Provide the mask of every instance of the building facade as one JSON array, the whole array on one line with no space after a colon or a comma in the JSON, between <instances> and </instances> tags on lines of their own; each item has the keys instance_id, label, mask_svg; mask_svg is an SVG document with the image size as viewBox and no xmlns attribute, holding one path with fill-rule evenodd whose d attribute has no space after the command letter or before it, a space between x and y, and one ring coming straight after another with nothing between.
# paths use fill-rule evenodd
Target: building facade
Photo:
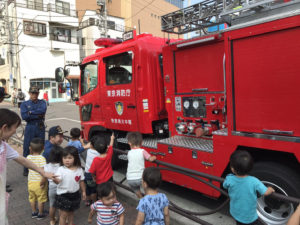
<instances>
[{"instance_id":1,"label":"building facade","mask_svg":"<svg viewBox=\"0 0 300 225\"><path fill-rule=\"evenodd\" d=\"M66 94L59 93L58 89L58 85L55 81L55 68L64 66L67 61L72 61L79 62L79 40L77 35L78 21L76 10L75 0L56 1L54 0L16 0L8 5L9 16L8 16L10 27L12 31L10 35L13 41L9 43L13 60L11 72L14 79L18 81L13 87L21 88L24 92L28 91L30 86L34 85L40 88L41 95L47 90L51 102L58 101L63 101L67 98ZM79 76L79 68L70 68L70 74Z\"/></svg>"},{"instance_id":2,"label":"building facade","mask_svg":"<svg viewBox=\"0 0 300 225\"><path fill-rule=\"evenodd\" d=\"M110 0L106 0L107 14L111 16L123 18L125 23L125 27L129 29L137 29L137 34L144 33L149 33L159 37L164 37L177 38L177 35L169 35L161 32L161 16L179 9L178 7L172 4L166 0L158 0L154 1L150 0L116 0L118 1ZM78 18L81 22L84 14L85 10L95 10L99 9L99 7L96 0L77 0L76 4L78 12Z\"/></svg>"}]
</instances>

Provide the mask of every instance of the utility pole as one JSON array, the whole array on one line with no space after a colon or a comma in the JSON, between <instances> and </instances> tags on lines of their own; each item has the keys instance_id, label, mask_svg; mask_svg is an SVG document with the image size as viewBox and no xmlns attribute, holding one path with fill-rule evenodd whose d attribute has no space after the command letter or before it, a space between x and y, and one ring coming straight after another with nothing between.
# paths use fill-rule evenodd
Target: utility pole
<instances>
[{"instance_id":1,"label":"utility pole","mask_svg":"<svg viewBox=\"0 0 300 225\"><path fill-rule=\"evenodd\" d=\"M11 28L12 30L11 25L9 17L9 11L8 6L10 3L10 1L5 1L5 9L6 17L5 21L6 25L6 34L8 34L8 37L6 43L8 43L8 53L9 53L7 57L9 57L9 80L10 86L9 84L10 89L12 89L14 88L13 75L14 62L13 53L13 44L12 46L13 40Z\"/></svg>"},{"instance_id":2,"label":"utility pole","mask_svg":"<svg viewBox=\"0 0 300 225\"><path fill-rule=\"evenodd\" d=\"M99 20L100 20L99 26L100 34L103 37L107 37L107 13L106 0L97 0L97 5L100 6Z\"/></svg>"}]
</instances>

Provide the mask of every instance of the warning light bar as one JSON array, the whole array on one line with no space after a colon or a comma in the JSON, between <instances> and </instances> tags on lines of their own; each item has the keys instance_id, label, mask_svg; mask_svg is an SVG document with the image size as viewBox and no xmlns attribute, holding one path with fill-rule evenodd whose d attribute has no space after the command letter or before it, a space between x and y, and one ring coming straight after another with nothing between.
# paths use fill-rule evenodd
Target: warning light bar
<instances>
[{"instance_id":1,"label":"warning light bar","mask_svg":"<svg viewBox=\"0 0 300 225\"><path fill-rule=\"evenodd\" d=\"M111 47L118 44L122 43L122 40L120 39L104 38L100 38L96 40L95 39L94 43L96 46L101 47Z\"/></svg>"}]
</instances>

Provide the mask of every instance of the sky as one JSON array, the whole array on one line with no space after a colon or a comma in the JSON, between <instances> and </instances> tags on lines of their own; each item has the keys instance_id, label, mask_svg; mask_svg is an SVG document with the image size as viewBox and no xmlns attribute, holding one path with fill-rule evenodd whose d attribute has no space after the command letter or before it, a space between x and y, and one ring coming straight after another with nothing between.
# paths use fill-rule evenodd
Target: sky
<instances>
[{"instance_id":1,"label":"sky","mask_svg":"<svg viewBox=\"0 0 300 225\"><path fill-rule=\"evenodd\" d=\"M191 5L201 2L201 0L191 0ZM184 0L184 7L187 7L188 5L188 0Z\"/></svg>"}]
</instances>

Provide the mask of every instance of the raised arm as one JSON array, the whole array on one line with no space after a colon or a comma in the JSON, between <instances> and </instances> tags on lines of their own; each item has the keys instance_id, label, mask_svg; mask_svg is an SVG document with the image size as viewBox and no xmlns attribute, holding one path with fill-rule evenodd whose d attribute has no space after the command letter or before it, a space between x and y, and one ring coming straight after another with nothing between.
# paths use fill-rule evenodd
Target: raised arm
<instances>
[{"instance_id":1,"label":"raised arm","mask_svg":"<svg viewBox=\"0 0 300 225\"><path fill-rule=\"evenodd\" d=\"M113 132L110 139L110 143L109 146L113 146L114 141L115 137Z\"/></svg>"}]
</instances>

